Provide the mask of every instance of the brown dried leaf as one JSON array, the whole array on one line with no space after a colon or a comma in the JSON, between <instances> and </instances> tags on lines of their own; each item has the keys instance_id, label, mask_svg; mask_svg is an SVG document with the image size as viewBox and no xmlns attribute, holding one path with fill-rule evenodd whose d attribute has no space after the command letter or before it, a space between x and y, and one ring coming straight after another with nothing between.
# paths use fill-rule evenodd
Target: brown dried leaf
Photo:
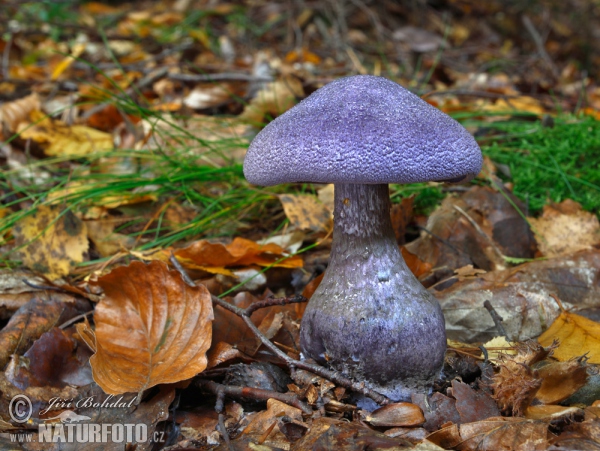
<instances>
[{"instance_id":1,"label":"brown dried leaf","mask_svg":"<svg viewBox=\"0 0 600 451\"><path fill-rule=\"evenodd\" d=\"M293 76L287 76L279 80L269 83L254 97L244 109L240 117L249 122L255 124L261 123L266 115L276 117L289 109L295 105L298 98L304 97L304 91L301 81L297 78Z\"/></svg>"},{"instance_id":2,"label":"brown dried leaf","mask_svg":"<svg viewBox=\"0 0 600 451\"><path fill-rule=\"evenodd\" d=\"M34 111L39 111L41 107L41 103L37 93L32 93L31 95L11 102L7 102L0 106L0 125L5 125L9 132L15 132L19 123L28 119L30 114Z\"/></svg>"},{"instance_id":3,"label":"brown dried leaf","mask_svg":"<svg viewBox=\"0 0 600 451\"><path fill-rule=\"evenodd\" d=\"M278 197L283 206L284 211L292 226L301 230L308 230L316 232L326 232L331 229L333 219L332 212L314 196L309 195L283 194Z\"/></svg>"},{"instance_id":4,"label":"brown dried leaf","mask_svg":"<svg viewBox=\"0 0 600 451\"><path fill-rule=\"evenodd\" d=\"M525 418L533 420L556 420L560 418L570 417L581 413L581 409L574 407L551 405L538 405L534 406L529 406L525 412Z\"/></svg>"},{"instance_id":5,"label":"brown dried leaf","mask_svg":"<svg viewBox=\"0 0 600 451\"><path fill-rule=\"evenodd\" d=\"M566 399L586 384L587 378L587 366L583 360L572 360L565 362L553 362L540 368L538 371L539 376L543 381L540 388L536 394L535 399L543 404L557 404Z\"/></svg>"},{"instance_id":6,"label":"brown dried leaf","mask_svg":"<svg viewBox=\"0 0 600 451\"><path fill-rule=\"evenodd\" d=\"M584 211L581 205L572 200L568 199L559 204L544 205L543 215L539 219L529 218L534 229L540 250L545 256L553 257L572 253L583 249L587 249L600 242L600 223L594 213Z\"/></svg>"},{"instance_id":7,"label":"brown dried leaf","mask_svg":"<svg viewBox=\"0 0 600 451\"><path fill-rule=\"evenodd\" d=\"M25 264L34 271L44 274L49 280L54 280L69 274L75 265L82 262L89 246L86 225L69 210L63 212L59 206L39 206L37 212L18 221L12 229L18 246L25 245L20 252Z\"/></svg>"},{"instance_id":8,"label":"brown dried leaf","mask_svg":"<svg viewBox=\"0 0 600 451\"><path fill-rule=\"evenodd\" d=\"M456 380L452 380L452 395L456 400L456 408L460 414L461 423L468 423L485 419L490 417L499 416L500 414L498 407L490 395L482 390L476 391L466 384Z\"/></svg>"},{"instance_id":9,"label":"brown dried leaf","mask_svg":"<svg viewBox=\"0 0 600 451\"><path fill-rule=\"evenodd\" d=\"M372 412L361 411L361 416L363 416L364 420L373 426L404 427L419 426L425 422L425 418L421 409L417 405L406 402L399 402L386 405Z\"/></svg>"},{"instance_id":10,"label":"brown dried leaf","mask_svg":"<svg viewBox=\"0 0 600 451\"><path fill-rule=\"evenodd\" d=\"M559 340L559 345L555 350L553 356L560 361L565 361L585 355L588 359L588 363L600 364L600 323L591 320L587 318L567 311L563 311L547 330L537 339L542 346L550 346L555 340Z\"/></svg>"},{"instance_id":11,"label":"brown dried leaf","mask_svg":"<svg viewBox=\"0 0 600 451\"><path fill-rule=\"evenodd\" d=\"M17 310L8 323L0 332L0 367L4 368L12 354L20 355L27 351L34 341L57 325L92 308L88 301L76 300L68 294L48 292L44 297L37 297Z\"/></svg>"},{"instance_id":12,"label":"brown dried leaf","mask_svg":"<svg viewBox=\"0 0 600 451\"><path fill-rule=\"evenodd\" d=\"M207 364L206 351L210 348L213 314L211 297L205 286L189 287L177 272L169 270L163 262L144 263L134 262L128 266L117 268L97 281L105 296L97 306L94 314L97 352L90 360L95 380L106 393L117 394L128 392L138 392L161 383L171 383L188 379L203 371Z\"/></svg>"},{"instance_id":13,"label":"brown dried leaf","mask_svg":"<svg viewBox=\"0 0 600 451\"><path fill-rule=\"evenodd\" d=\"M579 252L565 257L530 262L504 271L489 272L476 277L460 281L455 277L444 282L444 286L434 287L431 290L438 299L443 309L449 338L466 342L485 342L497 335L497 330L488 312L483 305L484 301L489 300L503 320L504 326L509 336L516 342L539 336L560 314L559 306L550 295L558 295L566 309L576 306L581 315L597 315L600 295L600 285L589 282L600 278L600 253L597 249ZM548 346L554 339L550 337L543 345ZM587 351L583 350L580 355Z\"/></svg>"},{"instance_id":14,"label":"brown dried leaf","mask_svg":"<svg viewBox=\"0 0 600 451\"><path fill-rule=\"evenodd\" d=\"M523 451L541 451L547 449L549 432L547 423L543 421L530 420L521 418L503 417L496 417L477 422L466 424L460 426L460 435L462 442L456 449L467 451L496 451L500 450Z\"/></svg>"},{"instance_id":15,"label":"brown dried leaf","mask_svg":"<svg viewBox=\"0 0 600 451\"><path fill-rule=\"evenodd\" d=\"M229 245L214 244L204 240L198 241L183 249L177 250L173 253L184 266L197 269L202 269L209 272L233 275L229 272L223 268L254 265L265 266L273 265L277 267L292 268L301 267L303 263L302 258L296 255L283 259L285 255L284 249L274 243L264 244L259 244L247 239L237 237ZM171 251L164 251L161 258L168 259Z\"/></svg>"}]
</instances>

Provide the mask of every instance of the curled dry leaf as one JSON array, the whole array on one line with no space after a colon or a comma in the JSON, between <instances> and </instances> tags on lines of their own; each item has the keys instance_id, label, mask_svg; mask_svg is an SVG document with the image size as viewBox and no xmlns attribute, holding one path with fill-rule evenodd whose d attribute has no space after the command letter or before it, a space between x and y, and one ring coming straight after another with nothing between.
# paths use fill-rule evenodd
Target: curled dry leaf
<instances>
[{"instance_id":1,"label":"curled dry leaf","mask_svg":"<svg viewBox=\"0 0 600 451\"><path fill-rule=\"evenodd\" d=\"M94 379L107 394L118 394L129 392L138 392L161 383L172 383L191 378L205 369L207 364L206 352L211 343L213 313L210 292L203 286L189 287L177 272L169 271L163 262L153 262L147 265L140 262L135 262L126 267L120 267L98 280L98 284L104 291L105 296L98 305L94 315L97 352L90 360Z\"/></svg>"},{"instance_id":2,"label":"curled dry leaf","mask_svg":"<svg viewBox=\"0 0 600 451\"><path fill-rule=\"evenodd\" d=\"M538 369L539 377L543 380L542 384L535 397L539 401L543 404L557 404L563 401L576 392L586 384L588 376L585 359L579 360L572 360L565 362L553 362Z\"/></svg>"},{"instance_id":3,"label":"curled dry leaf","mask_svg":"<svg viewBox=\"0 0 600 451\"><path fill-rule=\"evenodd\" d=\"M399 402L386 405L372 412L361 413L365 420L373 426L404 427L418 426L425 423L425 418L421 409L417 405L406 402Z\"/></svg>"},{"instance_id":4,"label":"curled dry leaf","mask_svg":"<svg viewBox=\"0 0 600 451\"><path fill-rule=\"evenodd\" d=\"M0 108L0 124L5 127L11 132L15 132L19 123L28 119L30 112L41 109L41 104L37 93L34 93L26 97L10 102L4 103Z\"/></svg>"},{"instance_id":5,"label":"curled dry leaf","mask_svg":"<svg viewBox=\"0 0 600 451\"><path fill-rule=\"evenodd\" d=\"M177 250L174 253L178 260L186 267L204 270L208 272L229 275L234 274L224 268L231 267L255 265L264 266L275 266L287 268L294 268L301 267L303 262L300 256L292 256L285 258L285 252L283 248L273 243L260 244L239 237L234 239L232 243L226 245L218 243L211 243L205 240L198 241L183 249ZM168 259L171 252L164 252L163 256Z\"/></svg>"},{"instance_id":6,"label":"curled dry leaf","mask_svg":"<svg viewBox=\"0 0 600 451\"><path fill-rule=\"evenodd\" d=\"M18 221L12 230L18 246L25 245L20 252L24 263L31 269L45 275L48 279L53 280L69 274L72 268L78 263L82 262L89 246L85 224L69 210L64 212L57 206L39 206L37 212Z\"/></svg>"},{"instance_id":7,"label":"curled dry leaf","mask_svg":"<svg viewBox=\"0 0 600 451\"><path fill-rule=\"evenodd\" d=\"M438 285L430 289L440 302L445 315L448 338L466 342L487 341L497 335L497 330L488 312L483 305L484 301L489 300L503 320L503 324L511 340L520 341L539 336L560 314L560 309L550 294L557 294L566 308L577 306L579 313L586 316L596 314L600 289L600 285L589 282L597 280L600 276L600 252L595 249L576 253L566 257L535 261L502 271L495 271L462 280L454 276L444 282L444 286ZM555 338L561 338L554 335L557 329L549 330L543 336L549 339L543 342L544 346L550 345ZM571 354L565 360L592 350L588 347L579 354ZM586 337L593 341L593 336Z\"/></svg>"}]
</instances>

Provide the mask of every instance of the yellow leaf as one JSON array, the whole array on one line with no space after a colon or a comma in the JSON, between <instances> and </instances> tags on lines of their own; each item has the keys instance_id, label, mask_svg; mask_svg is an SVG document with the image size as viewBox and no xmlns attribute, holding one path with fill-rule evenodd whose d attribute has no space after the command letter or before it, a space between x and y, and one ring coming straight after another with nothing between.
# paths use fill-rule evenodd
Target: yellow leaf
<instances>
[{"instance_id":1,"label":"yellow leaf","mask_svg":"<svg viewBox=\"0 0 600 451\"><path fill-rule=\"evenodd\" d=\"M296 228L302 230L311 230L317 232L321 231L326 232L332 227L332 214L330 210L314 196L307 195L283 194L278 196L280 201L283 205L284 211L290 222Z\"/></svg>"},{"instance_id":2,"label":"yellow leaf","mask_svg":"<svg viewBox=\"0 0 600 451\"><path fill-rule=\"evenodd\" d=\"M538 342L545 347L551 345L554 340L559 340L559 346L554 351L553 356L560 361L566 361L583 355L587 353L589 363L600 364L600 324L582 316L565 311L563 311L547 330L538 338Z\"/></svg>"},{"instance_id":3,"label":"yellow leaf","mask_svg":"<svg viewBox=\"0 0 600 451\"><path fill-rule=\"evenodd\" d=\"M80 125L69 126L63 122L46 117L40 111L33 111L31 117L32 125L24 123L20 124L18 130L23 139L30 139L37 143L44 148L45 154L49 156L67 155L68 156L76 156L89 154L96 151L104 151L114 148L113 141L110 134L88 127Z\"/></svg>"},{"instance_id":4,"label":"yellow leaf","mask_svg":"<svg viewBox=\"0 0 600 451\"><path fill-rule=\"evenodd\" d=\"M86 225L70 211L65 212L61 215L61 208L57 206L40 206L37 212L18 221L12 229L18 246L24 245L20 253L26 266L35 271L43 274L52 281L68 274L74 266L84 260L84 256L88 249L88 242Z\"/></svg>"},{"instance_id":5,"label":"yellow leaf","mask_svg":"<svg viewBox=\"0 0 600 451\"><path fill-rule=\"evenodd\" d=\"M56 80L65 70L69 68L76 59L82 54L86 47L86 43L78 43L73 46L72 54L68 56L63 59L54 69L51 76L51 80Z\"/></svg>"}]
</instances>

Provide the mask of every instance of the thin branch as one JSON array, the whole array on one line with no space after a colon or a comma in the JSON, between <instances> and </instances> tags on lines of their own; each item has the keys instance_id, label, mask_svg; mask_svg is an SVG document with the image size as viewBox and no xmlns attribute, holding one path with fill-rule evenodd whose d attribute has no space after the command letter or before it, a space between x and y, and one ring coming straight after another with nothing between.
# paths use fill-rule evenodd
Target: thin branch
<instances>
[{"instance_id":1,"label":"thin branch","mask_svg":"<svg viewBox=\"0 0 600 451\"><path fill-rule=\"evenodd\" d=\"M225 395L237 398L246 398L261 401L265 401L269 399L276 399L297 408L307 415L312 415L313 411L307 404L299 400L296 395L288 393L281 393L276 391L250 387L227 385L220 384L209 380L201 379L196 382L201 387L203 387L215 394L223 393Z\"/></svg>"},{"instance_id":2,"label":"thin branch","mask_svg":"<svg viewBox=\"0 0 600 451\"><path fill-rule=\"evenodd\" d=\"M556 79L560 79L560 72L545 49L543 39L535 28L532 22L527 15L522 15L522 21L525 27L531 36L541 57L544 61L552 73L553 77Z\"/></svg>"},{"instance_id":3,"label":"thin branch","mask_svg":"<svg viewBox=\"0 0 600 451\"><path fill-rule=\"evenodd\" d=\"M503 319L497 312L492 305L489 300L485 300L483 305L488 311L492 319L499 334L510 340L510 339L503 325Z\"/></svg>"},{"instance_id":4,"label":"thin branch","mask_svg":"<svg viewBox=\"0 0 600 451\"><path fill-rule=\"evenodd\" d=\"M214 295L210 295L213 303L231 312L240 317L251 331L261 342L266 347L275 355L285 362L292 372L297 368L304 369L329 380L334 383L354 391L372 399L380 405L387 405L390 401L388 398L366 387L364 382L359 383L349 379L338 372L327 369L321 366L292 358L282 351L265 336L252 321L249 314L256 310L250 306L245 309L236 306ZM170 261L182 275L186 272L173 255L171 255ZM194 282L188 277L184 279L190 286L195 286Z\"/></svg>"},{"instance_id":5,"label":"thin branch","mask_svg":"<svg viewBox=\"0 0 600 451\"><path fill-rule=\"evenodd\" d=\"M219 81L225 81L229 80L236 81L256 81L269 82L274 81L269 77L264 77L241 73L226 73L204 74L192 74L170 73L166 76L170 79L178 81L187 82Z\"/></svg>"}]
</instances>

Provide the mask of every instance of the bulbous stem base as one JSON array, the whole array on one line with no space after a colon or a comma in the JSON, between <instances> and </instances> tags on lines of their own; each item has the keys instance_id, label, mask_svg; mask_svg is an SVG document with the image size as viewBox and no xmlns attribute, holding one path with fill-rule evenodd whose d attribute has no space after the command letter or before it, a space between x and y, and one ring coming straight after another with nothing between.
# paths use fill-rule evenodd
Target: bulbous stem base
<instances>
[{"instance_id":1,"label":"bulbous stem base","mask_svg":"<svg viewBox=\"0 0 600 451\"><path fill-rule=\"evenodd\" d=\"M388 185L335 184L334 234L329 266L321 283L308 304L301 324L300 343L304 354L358 381L365 381L369 387L396 401L410 399L410 393L427 391L441 370L446 346L445 322L439 303L416 279L406 265L396 242L391 223Z\"/></svg>"}]
</instances>

